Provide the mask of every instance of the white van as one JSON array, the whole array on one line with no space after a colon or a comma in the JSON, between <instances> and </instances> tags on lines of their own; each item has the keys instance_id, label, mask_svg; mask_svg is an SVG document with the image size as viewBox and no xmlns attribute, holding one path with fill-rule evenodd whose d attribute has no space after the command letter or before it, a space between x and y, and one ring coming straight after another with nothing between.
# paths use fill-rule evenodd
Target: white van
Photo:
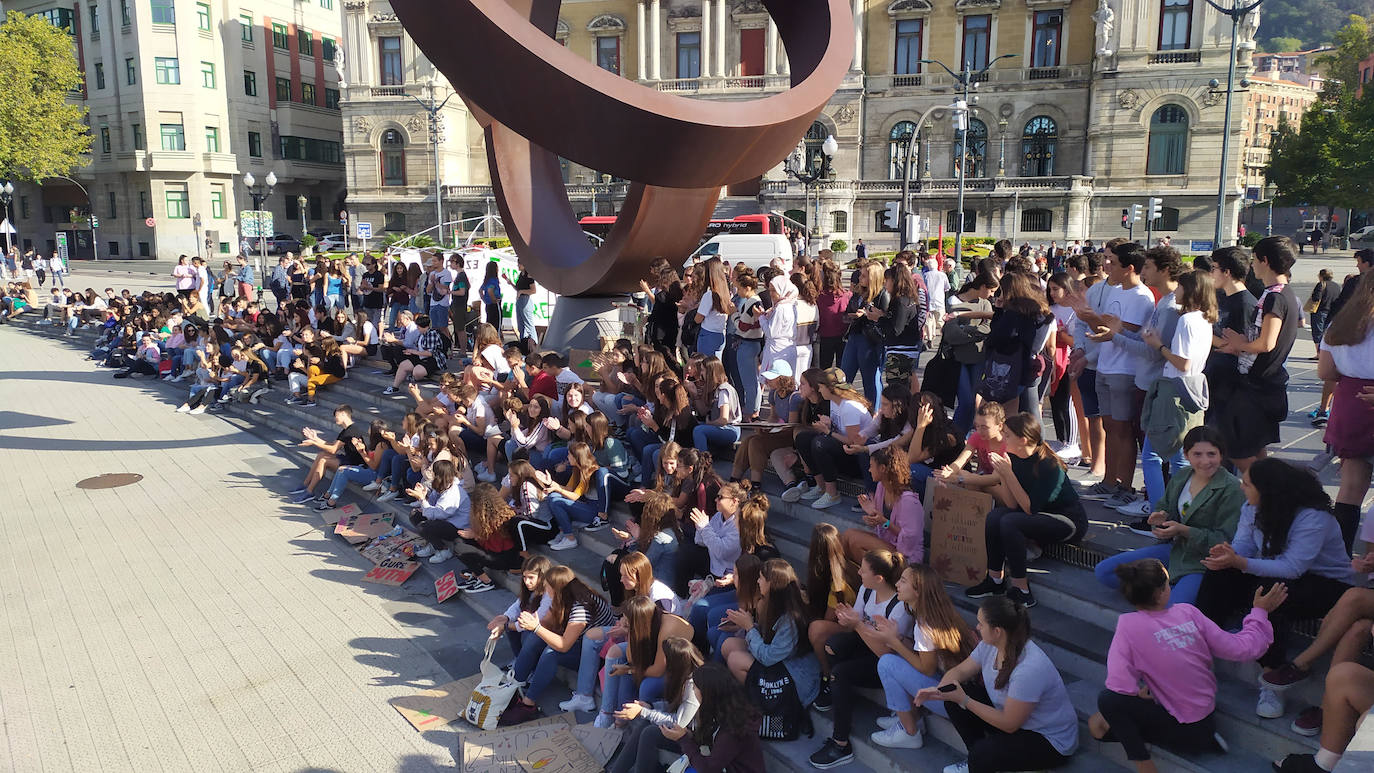
<instances>
[{"instance_id":1,"label":"white van","mask_svg":"<svg viewBox=\"0 0 1374 773\"><path fill-rule=\"evenodd\" d=\"M756 270L771 263L776 257L781 259L785 270L791 270L793 249L786 236L779 234L721 234L713 237L699 247L684 264L684 268L717 256L731 264L741 263Z\"/></svg>"}]
</instances>

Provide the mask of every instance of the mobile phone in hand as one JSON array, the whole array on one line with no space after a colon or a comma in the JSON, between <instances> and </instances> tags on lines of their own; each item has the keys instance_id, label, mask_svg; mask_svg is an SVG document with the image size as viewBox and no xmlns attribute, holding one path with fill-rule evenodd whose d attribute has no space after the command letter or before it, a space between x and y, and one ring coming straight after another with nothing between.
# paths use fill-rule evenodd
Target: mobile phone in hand
<instances>
[{"instance_id":1,"label":"mobile phone in hand","mask_svg":"<svg viewBox=\"0 0 1374 773\"><path fill-rule=\"evenodd\" d=\"M937 689L941 692L946 693L955 691L957 686L953 683L949 684L942 685Z\"/></svg>"}]
</instances>

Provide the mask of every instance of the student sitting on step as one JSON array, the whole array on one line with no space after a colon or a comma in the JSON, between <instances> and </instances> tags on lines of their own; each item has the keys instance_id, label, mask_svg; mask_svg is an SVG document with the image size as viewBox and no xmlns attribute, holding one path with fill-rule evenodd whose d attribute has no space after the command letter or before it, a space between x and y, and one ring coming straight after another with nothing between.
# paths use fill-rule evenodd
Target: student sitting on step
<instances>
[{"instance_id":1,"label":"student sitting on step","mask_svg":"<svg viewBox=\"0 0 1374 773\"><path fill-rule=\"evenodd\" d=\"M1158 559L1149 558L1116 566L1123 596L1137 611L1120 616L1108 655L1106 687L1098 696L1098 713L1089 718L1089 729L1096 739L1119 742L1140 773L1156 773L1146 743L1160 745L1186 752L1227 751L1227 745L1218 733L1214 717L1217 681L1212 669L1214 657L1245 662L1262 654L1273 642L1273 629L1267 615L1283 602L1288 592L1282 583L1274 583L1267 592L1254 591L1253 604L1238 633L1225 632L1188 602L1172 603L1168 572Z\"/></svg>"},{"instance_id":2,"label":"student sitting on step","mask_svg":"<svg viewBox=\"0 0 1374 773\"><path fill-rule=\"evenodd\" d=\"M624 632L624 640L610 646L606 656L603 674L603 699L595 723L596 727L610 727L615 721L614 713L635 700L651 705L663 696L666 688L667 655L664 644L668 639L691 637L691 626L681 617L665 611L645 595L635 595L625 602L621 626ZM588 658L584 647L583 664L587 664Z\"/></svg>"},{"instance_id":3,"label":"student sitting on step","mask_svg":"<svg viewBox=\"0 0 1374 773\"><path fill-rule=\"evenodd\" d=\"M663 698L652 706L638 701L629 701L615 712L615 721L628 724L617 755L611 760L608 770L612 773L657 773L663 768L659 760L660 750L678 751L677 743L669 740L659 728L690 728L700 707L700 697L693 681L693 672L703 664L702 656L687 637L669 637L662 640L662 650L665 664Z\"/></svg>"},{"instance_id":4,"label":"student sitting on step","mask_svg":"<svg viewBox=\"0 0 1374 773\"><path fill-rule=\"evenodd\" d=\"M1288 755L1283 761L1274 763L1277 773L1328 773L1336 768L1352 739L1361 720L1374 706L1374 672L1355 662L1345 662L1332 667L1327 676L1322 709L1324 717L1320 746L1315 755L1303 754Z\"/></svg>"}]
</instances>

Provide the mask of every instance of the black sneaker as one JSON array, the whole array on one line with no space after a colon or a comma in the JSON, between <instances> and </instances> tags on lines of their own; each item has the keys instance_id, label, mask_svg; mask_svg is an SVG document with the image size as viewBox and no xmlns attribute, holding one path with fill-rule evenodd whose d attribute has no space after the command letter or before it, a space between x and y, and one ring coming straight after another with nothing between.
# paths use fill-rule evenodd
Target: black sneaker
<instances>
[{"instance_id":1,"label":"black sneaker","mask_svg":"<svg viewBox=\"0 0 1374 773\"><path fill-rule=\"evenodd\" d=\"M991 576L987 576L982 582L965 590L965 597L972 599L979 599L995 595L1002 595L1006 593L1005 582L997 582Z\"/></svg>"},{"instance_id":2,"label":"black sneaker","mask_svg":"<svg viewBox=\"0 0 1374 773\"><path fill-rule=\"evenodd\" d=\"M1290 754L1281 761L1272 763L1273 770L1277 773L1326 773L1315 761L1315 754Z\"/></svg>"},{"instance_id":3,"label":"black sneaker","mask_svg":"<svg viewBox=\"0 0 1374 773\"><path fill-rule=\"evenodd\" d=\"M822 678L819 694L811 706L817 711L826 712L832 709L833 703L829 678Z\"/></svg>"},{"instance_id":4,"label":"black sneaker","mask_svg":"<svg viewBox=\"0 0 1374 773\"><path fill-rule=\"evenodd\" d=\"M484 581L479 578L474 578L466 584L462 586L462 590L469 593L481 593L495 589L495 584L489 581Z\"/></svg>"},{"instance_id":5,"label":"black sneaker","mask_svg":"<svg viewBox=\"0 0 1374 773\"><path fill-rule=\"evenodd\" d=\"M1029 590L1022 590L1014 586L1007 589L1006 594L1008 599L1028 609L1036 606L1037 602Z\"/></svg>"},{"instance_id":6,"label":"black sneaker","mask_svg":"<svg viewBox=\"0 0 1374 773\"><path fill-rule=\"evenodd\" d=\"M593 532L598 531L609 525L609 521L597 514L592 522L588 523L584 528L584 531Z\"/></svg>"},{"instance_id":7,"label":"black sneaker","mask_svg":"<svg viewBox=\"0 0 1374 773\"><path fill-rule=\"evenodd\" d=\"M318 402L313 398L307 398L300 404L304 407L316 407Z\"/></svg>"},{"instance_id":8,"label":"black sneaker","mask_svg":"<svg viewBox=\"0 0 1374 773\"><path fill-rule=\"evenodd\" d=\"M1127 527L1129 531L1144 536L1153 538L1155 536L1148 518L1143 518L1130 523Z\"/></svg>"},{"instance_id":9,"label":"black sneaker","mask_svg":"<svg viewBox=\"0 0 1374 773\"><path fill-rule=\"evenodd\" d=\"M851 762L854 758L852 743L841 747L832 739L827 739L824 745L816 752L809 757L810 764L817 769L827 769Z\"/></svg>"},{"instance_id":10,"label":"black sneaker","mask_svg":"<svg viewBox=\"0 0 1374 773\"><path fill-rule=\"evenodd\" d=\"M1311 420L1311 426L1315 428L1322 428L1327 426L1328 422L1328 416L1324 414Z\"/></svg>"}]
</instances>

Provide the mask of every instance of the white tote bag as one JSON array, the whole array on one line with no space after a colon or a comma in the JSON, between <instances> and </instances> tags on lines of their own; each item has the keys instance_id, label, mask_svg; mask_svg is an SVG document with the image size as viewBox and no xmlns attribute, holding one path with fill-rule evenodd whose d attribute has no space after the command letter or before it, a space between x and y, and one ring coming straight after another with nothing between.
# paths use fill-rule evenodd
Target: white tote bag
<instances>
[{"instance_id":1,"label":"white tote bag","mask_svg":"<svg viewBox=\"0 0 1374 773\"><path fill-rule=\"evenodd\" d=\"M493 663L492 659L497 639L491 637L486 644L484 659L480 667L482 679L472 693L464 714L466 720L480 729L489 730L496 727L500 717L515 695L519 685L512 678L508 679L506 673Z\"/></svg>"}]
</instances>

